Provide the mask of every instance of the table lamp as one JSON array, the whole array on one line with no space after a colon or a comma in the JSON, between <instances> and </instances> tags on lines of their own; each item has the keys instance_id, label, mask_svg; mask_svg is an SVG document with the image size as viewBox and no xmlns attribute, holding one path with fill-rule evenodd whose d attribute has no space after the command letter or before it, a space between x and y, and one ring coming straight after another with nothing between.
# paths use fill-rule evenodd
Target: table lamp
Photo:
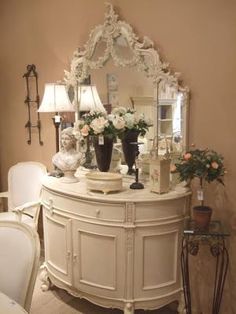
<instances>
[{"instance_id":1,"label":"table lamp","mask_svg":"<svg viewBox=\"0 0 236 314\"><path fill-rule=\"evenodd\" d=\"M60 151L59 150L59 127L62 119L60 115L58 114L61 112L72 112L76 111L74 105L70 102L66 87L64 84L52 83L46 83L45 86L43 98L40 106L38 110L38 112L54 112L55 114L53 118L52 117L53 120L56 132L56 152Z\"/></svg>"},{"instance_id":2,"label":"table lamp","mask_svg":"<svg viewBox=\"0 0 236 314\"><path fill-rule=\"evenodd\" d=\"M79 85L77 89L77 95L76 95L79 114L88 112L92 110L100 111L104 112L106 111L102 103L98 94L97 89L95 85Z\"/></svg>"},{"instance_id":3,"label":"table lamp","mask_svg":"<svg viewBox=\"0 0 236 314\"><path fill-rule=\"evenodd\" d=\"M80 116L92 110L105 112L106 111L102 103L98 94L97 89L95 85L78 85L78 87L76 91L76 97L78 109L78 115ZM88 135L87 137L85 159L84 167L87 168L92 168L91 164L92 162L92 156L90 148L90 140Z\"/></svg>"}]
</instances>

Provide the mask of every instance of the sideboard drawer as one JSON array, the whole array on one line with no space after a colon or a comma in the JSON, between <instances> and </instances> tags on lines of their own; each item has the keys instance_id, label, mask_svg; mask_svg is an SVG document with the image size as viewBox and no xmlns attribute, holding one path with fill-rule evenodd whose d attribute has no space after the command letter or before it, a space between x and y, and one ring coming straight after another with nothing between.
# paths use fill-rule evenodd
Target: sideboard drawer
<instances>
[{"instance_id":1,"label":"sideboard drawer","mask_svg":"<svg viewBox=\"0 0 236 314\"><path fill-rule=\"evenodd\" d=\"M48 207L51 203L54 211L63 212L63 215L67 215L69 216L73 215L78 216L82 218L93 218L97 219L102 220L117 222L124 222L125 218L125 203L113 203L90 201L85 200L81 199L79 200L72 197L64 196L59 195L43 189L43 193L42 198L44 201L44 205Z\"/></svg>"},{"instance_id":2,"label":"sideboard drawer","mask_svg":"<svg viewBox=\"0 0 236 314\"><path fill-rule=\"evenodd\" d=\"M186 206L186 197L185 197L173 200L166 200L157 202L149 203L137 203L136 206L136 222L155 221L159 221L182 218L184 217Z\"/></svg>"}]
</instances>

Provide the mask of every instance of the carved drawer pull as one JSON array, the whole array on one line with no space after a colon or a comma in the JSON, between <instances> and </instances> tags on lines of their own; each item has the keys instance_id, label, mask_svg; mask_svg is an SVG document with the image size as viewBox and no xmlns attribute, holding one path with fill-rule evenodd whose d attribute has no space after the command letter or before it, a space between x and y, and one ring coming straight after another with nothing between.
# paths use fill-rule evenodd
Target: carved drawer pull
<instances>
[{"instance_id":1,"label":"carved drawer pull","mask_svg":"<svg viewBox=\"0 0 236 314\"><path fill-rule=\"evenodd\" d=\"M100 209L97 209L96 212L96 217L99 217L100 213Z\"/></svg>"}]
</instances>

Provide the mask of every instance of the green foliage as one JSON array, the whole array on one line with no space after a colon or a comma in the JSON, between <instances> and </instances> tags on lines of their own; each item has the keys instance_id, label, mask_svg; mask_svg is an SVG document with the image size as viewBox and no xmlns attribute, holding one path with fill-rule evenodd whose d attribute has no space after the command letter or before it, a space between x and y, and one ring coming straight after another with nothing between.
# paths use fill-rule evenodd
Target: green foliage
<instances>
[{"instance_id":1,"label":"green foliage","mask_svg":"<svg viewBox=\"0 0 236 314\"><path fill-rule=\"evenodd\" d=\"M202 187L202 185L204 180L209 183L215 180L223 184L223 179L225 172L223 161L223 157L219 154L213 150L205 149L206 150L194 149L195 150L190 150L186 152L183 156L179 158L179 161L175 165L175 169L171 172L175 173L179 173L180 181L185 181L189 182L196 177L200 179L200 183Z\"/></svg>"}]
</instances>

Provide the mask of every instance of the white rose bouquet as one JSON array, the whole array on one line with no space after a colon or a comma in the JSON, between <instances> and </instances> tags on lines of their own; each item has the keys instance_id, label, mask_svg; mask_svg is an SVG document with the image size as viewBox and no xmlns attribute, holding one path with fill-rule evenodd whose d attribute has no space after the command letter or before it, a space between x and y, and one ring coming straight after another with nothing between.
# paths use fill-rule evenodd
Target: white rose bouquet
<instances>
[{"instance_id":1,"label":"white rose bouquet","mask_svg":"<svg viewBox=\"0 0 236 314\"><path fill-rule=\"evenodd\" d=\"M77 138L83 137L87 137L88 135L95 136L107 136L111 138L116 138L118 134L123 128L124 127L122 123L123 123L118 117L113 119L113 116L109 115L108 116L106 112L96 111L90 111L90 112L83 115L80 120L76 121L74 127L74 133Z\"/></svg>"},{"instance_id":2,"label":"white rose bouquet","mask_svg":"<svg viewBox=\"0 0 236 314\"><path fill-rule=\"evenodd\" d=\"M138 131L141 136L144 136L148 130L150 126L154 125L153 124L151 120L145 118L144 114L139 114L133 109L122 107L117 107L119 108L114 108L111 115L110 114L110 119L112 120L115 127L119 130L118 135L118 136L122 138L125 132L129 130L134 130Z\"/></svg>"}]
</instances>

